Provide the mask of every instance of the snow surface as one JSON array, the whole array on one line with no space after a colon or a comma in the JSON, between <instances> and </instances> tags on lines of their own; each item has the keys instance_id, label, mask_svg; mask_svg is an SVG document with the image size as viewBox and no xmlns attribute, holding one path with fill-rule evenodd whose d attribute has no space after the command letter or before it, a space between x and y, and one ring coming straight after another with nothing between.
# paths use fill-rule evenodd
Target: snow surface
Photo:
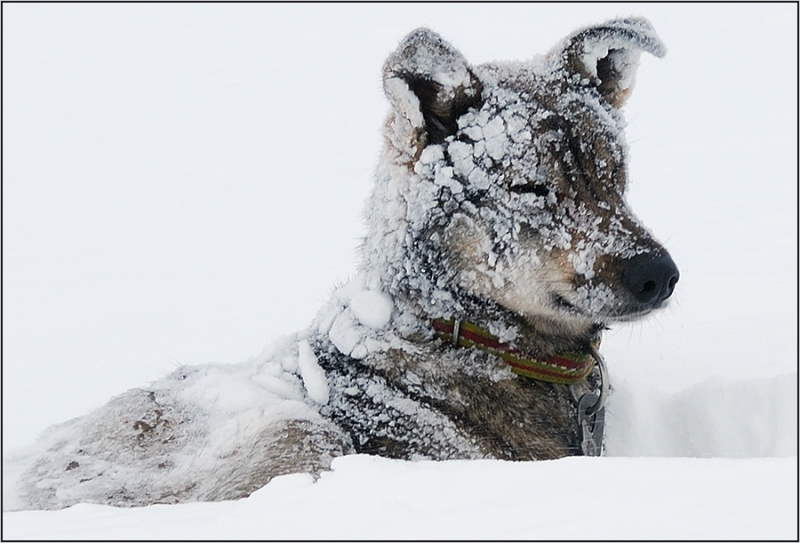
<instances>
[{"instance_id":1,"label":"snow surface","mask_svg":"<svg viewBox=\"0 0 800 543\"><path fill-rule=\"evenodd\" d=\"M387 108L380 87L380 66L402 36L421 24L437 30L474 63L497 59L525 59L544 51L577 27L633 12L648 17L670 50L663 60L643 55L635 89L626 107L631 161L631 207L669 249L682 273L671 308L647 321L611 330L602 341L614 388L607 413L607 459L574 458L533 464L493 462L404 463L369 457L340 457L316 484L306 475L283 476L243 501L125 509L80 505L63 511L4 513L3 538L485 537L528 538L797 538L797 272L796 5L510 5L496 6L54 5L4 4L3 448L18 450L51 424L84 414L124 390L154 380L182 364L221 362L196 384L226 379L225 363L244 361L280 335L306 328L336 282L354 274L354 251L364 231L359 219L380 145L379 128ZM386 313L377 304L352 305L364 289L351 292L347 320L331 322L345 345L356 327L379 324ZM224 388L220 403L234 411L255 397L252 383L236 382ZM230 430L219 412L219 440Z\"/></svg>"},{"instance_id":2,"label":"snow surface","mask_svg":"<svg viewBox=\"0 0 800 543\"><path fill-rule=\"evenodd\" d=\"M577 457L532 463L491 461L405 462L360 455L334 459L333 471L324 473L316 484L308 473L279 477L250 497L236 502L205 503L126 509L84 504L56 512L23 512L5 515L4 537L11 539L81 539L85 537L104 539L280 539L567 539L588 540L619 539L790 539L796 533L797 509L789 496L794 492L797 469L794 458L745 459L637 458L595 458Z\"/></svg>"}]
</instances>

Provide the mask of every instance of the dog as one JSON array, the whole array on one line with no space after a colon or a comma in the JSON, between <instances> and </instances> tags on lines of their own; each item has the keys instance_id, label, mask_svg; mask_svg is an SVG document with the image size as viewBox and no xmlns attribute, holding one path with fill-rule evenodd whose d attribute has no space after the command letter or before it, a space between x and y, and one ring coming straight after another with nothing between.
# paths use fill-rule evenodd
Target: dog
<instances>
[{"instance_id":1,"label":"dog","mask_svg":"<svg viewBox=\"0 0 800 543\"><path fill-rule=\"evenodd\" d=\"M58 509L82 502L127 506L243 498L279 475L301 472L320 474L340 455L362 453L407 460L492 458L524 461L599 453L601 401L607 382L596 350L601 332L612 323L638 319L666 305L680 275L671 257L635 217L625 201L628 172L621 108L631 91L641 51L661 57L666 49L647 20L628 17L581 29L564 38L548 54L529 61L473 65L437 34L423 27L406 36L384 64L383 83L391 108L384 129L385 143L373 191L366 205L367 235L361 247L358 276L336 289L309 329L282 340L264 354L241 365L186 366L147 387L129 390L93 413L49 429L30 450L5 460L7 509Z\"/></svg>"}]
</instances>

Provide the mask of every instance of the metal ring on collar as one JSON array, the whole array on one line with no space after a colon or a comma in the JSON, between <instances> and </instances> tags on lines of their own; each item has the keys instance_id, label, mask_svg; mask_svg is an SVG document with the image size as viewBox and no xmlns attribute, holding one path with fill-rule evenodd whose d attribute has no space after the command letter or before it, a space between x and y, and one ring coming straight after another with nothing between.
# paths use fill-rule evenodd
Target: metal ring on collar
<instances>
[{"instance_id":1,"label":"metal ring on collar","mask_svg":"<svg viewBox=\"0 0 800 543\"><path fill-rule=\"evenodd\" d=\"M586 414L590 416L598 412L603 407L608 395L609 387L609 382L607 369L603 358L593 345L589 345L589 352L596 362L600 370L601 385L599 397L595 404L587 409Z\"/></svg>"}]
</instances>

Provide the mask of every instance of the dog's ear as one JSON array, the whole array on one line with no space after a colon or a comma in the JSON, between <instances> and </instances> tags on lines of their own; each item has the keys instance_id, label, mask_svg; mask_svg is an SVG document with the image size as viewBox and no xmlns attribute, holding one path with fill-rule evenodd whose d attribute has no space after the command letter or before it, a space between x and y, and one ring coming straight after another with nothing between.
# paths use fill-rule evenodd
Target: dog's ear
<instances>
[{"instance_id":1,"label":"dog's ear","mask_svg":"<svg viewBox=\"0 0 800 543\"><path fill-rule=\"evenodd\" d=\"M457 119L471 108L480 106L482 87L463 56L436 33L423 27L412 32L402 40L398 48L386 61L384 67L384 89L393 106L394 115L389 122L397 125L392 127L396 136L402 136L404 147L414 155L418 155L426 145L440 143L458 130Z\"/></svg>"},{"instance_id":2,"label":"dog's ear","mask_svg":"<svg viewBox=\"0 0 800 543\"><path fill-rule=\"evenodd\" d=\"M587 79L596 86L601 96L616 108L621 108L632 90L641 50L662 58L666 52L666 48L649 22L643 18L627 18L612 20L600 25L584 28L567 37L549 54L566 72L568 80L572 83Z\"/></svg>"}]
</instances>

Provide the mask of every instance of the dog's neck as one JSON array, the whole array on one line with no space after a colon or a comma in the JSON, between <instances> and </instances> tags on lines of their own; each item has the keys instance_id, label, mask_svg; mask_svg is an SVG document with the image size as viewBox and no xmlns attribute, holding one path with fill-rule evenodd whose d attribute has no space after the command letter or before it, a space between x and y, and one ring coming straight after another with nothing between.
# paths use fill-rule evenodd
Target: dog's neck
<instances>
[{"instance_id":1,"label":"dog's neck","mask_svg":"<svg viewBox=\"0 0 800 543\"><path fill-rule=\"evenodd\" d=\"M568 324L545 317L526 317L501 306L493 301L477 299L471 296L450 291L455 303L449 305L450 312L429 313L424 309L432 304L421 304L412 293L403 293L394 299L403 314L413 315L414 326L409 326L400 334L410 339L426 340L433 330L432 322L437 319L453 319L471 323L489 331L501 341L535 357L555 356L568 351L585 351L600 334L606 326L588 321L575 321Z\"/></svg>"},{"instance_id":2,"label":"dog's neck","mask_svg":"<svg viewBox=\"0 0 800 543\"><path fill-rule=\"evenodd\" d=\"M566 351L583 350L606 328L603 324L586 321L577 321L566 324L562 322L556 322L551 318L539 316L524 317L524 326L517 342L521 349L542 354L546 356L553 355Z\"/></svg>"},{"instance_id":3,"label":"dog's neck","mask_svg":"<svg viewBox=\"0 0 800 543\"><path fill-rule=\"evenodd\" d=\"M533 356L528 352L502 342L490 332L467 321L434 319L432 324L438 338L447 342L455 348L467 347L489 352L508 363L512 372L522 376L545 382L574 385L583 382L591 372L594 366L596 349L601 337L596 337L592 343L592 348L566 351L554 356Z\"/></svg>"}]
</instances>

